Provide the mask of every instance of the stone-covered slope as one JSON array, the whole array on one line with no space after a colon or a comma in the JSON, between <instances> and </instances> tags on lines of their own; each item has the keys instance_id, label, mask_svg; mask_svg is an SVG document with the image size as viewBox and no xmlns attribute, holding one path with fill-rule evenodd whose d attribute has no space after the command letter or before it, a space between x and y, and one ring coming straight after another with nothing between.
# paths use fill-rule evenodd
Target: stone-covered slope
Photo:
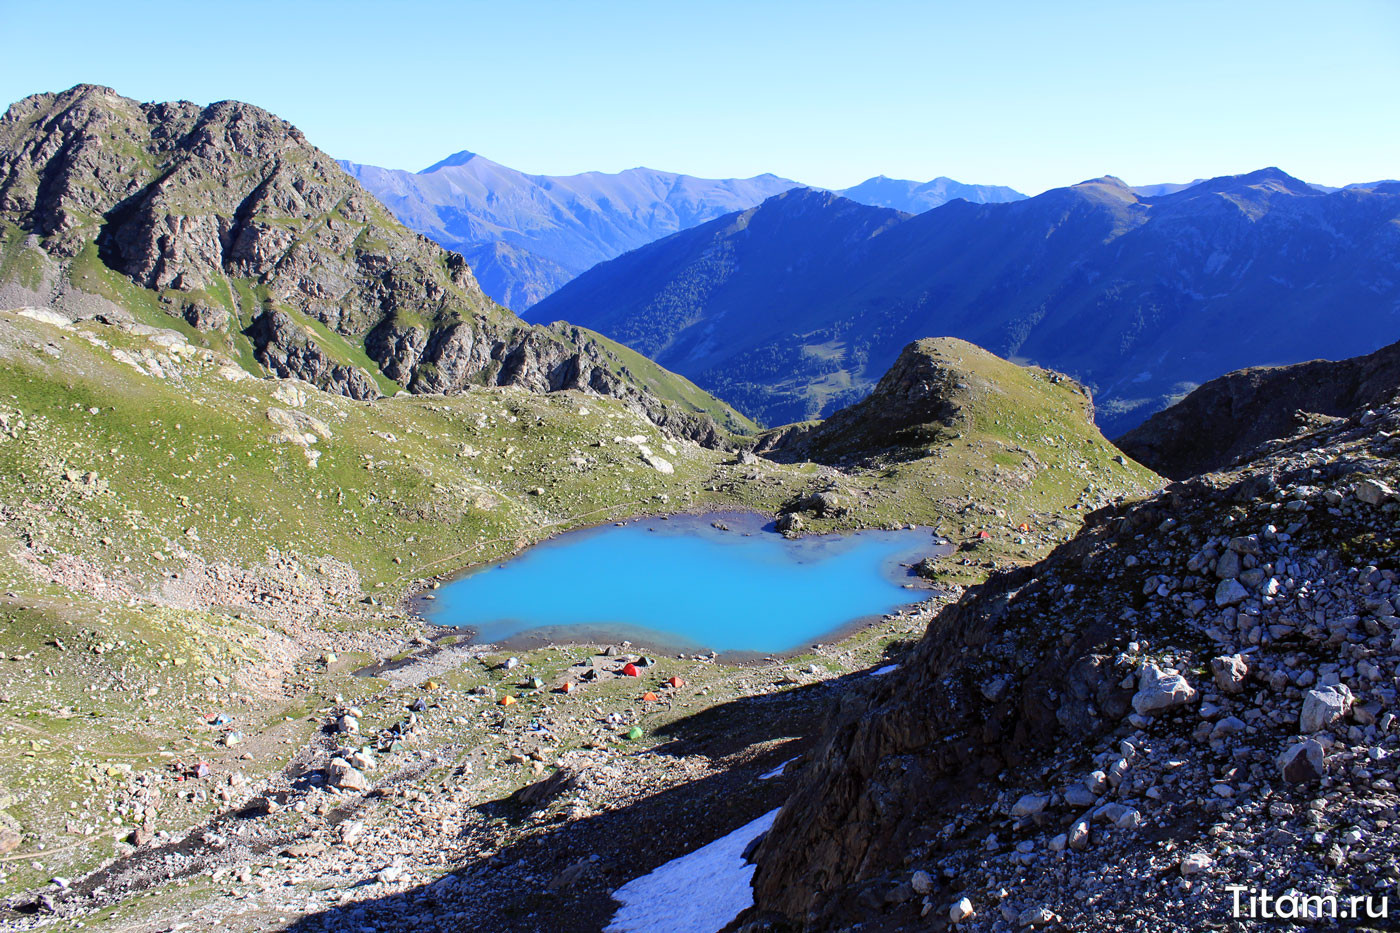
<instances>
[{"instance_id":1,"label":"stone-covered slope","mask_svg":"<svg viewBox=\"0 0 1400 933\"><path fill-rule=\"evenodd\" d=\"M1286 437L1308 426L1309 415L1344 417L1359 408L1384 401L1400 384L1400 342L1364 356L1338 361L1316 360L1284 367L1261 367L1236 371L1203 384L1180 401L1114 441L1127 454L1160 474L1176 479L1224 468L1269 440Z\"/></svg>"},{"instance_id":2,"label":"stone-covered slope","mask_svg":"<svg viewBox=\"0 0 1400 933\"><path fill-rule=\"evenodd\" d=\"M82 85L60 94L39 94L12 105L0 122L0 304L54 307L71 316L134 317L168 326L165 316L177 317L203 344L239 355L248 367L302 379L360 400L404 388L416 393L453 393L478 384L517 385L535 391L586 388L626 399L686 435L707 440L719 435L705 411L742 423L713 399L703 410L662 394L675 379L656 367L631 370L603 343L578 328L532 328L484 296L464 259L409 231L293 126L258 108L229 100L203 107L188 102L141 104L106 88Z\"/></svg>"},{"instance_id":3,"label":"stone-covered slope","mask_svg":"<svg viewBox=\"0 0 1400 933\"><path fill-rule=\"evenodd\" d=\"M1280 893L1380 895L1389 892L1399 871L1395 668L1400 659L1400 571L1393 543L1399 538L1400 407L1393 401L1273 447L1239 470L1173 485L1152 499L1095 513L1081 533L1039 564L995 577L934 618L914 652L895 674L873 679L841 705L756 855L756 908L745 917L744 930L913 929L1009 930L1033 926L1098 931L1229 928L1234 884ZM1347 928L1385 928L1364 918Z\"/></svg>"}]
</instances>

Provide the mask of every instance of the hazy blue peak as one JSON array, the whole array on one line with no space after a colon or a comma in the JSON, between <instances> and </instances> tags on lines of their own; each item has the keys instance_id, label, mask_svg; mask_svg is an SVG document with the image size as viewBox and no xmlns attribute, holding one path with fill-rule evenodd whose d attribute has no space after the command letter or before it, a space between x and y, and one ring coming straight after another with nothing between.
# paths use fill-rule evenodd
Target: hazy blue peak
<instances>
[{"instance_id":1,"label":"hazy blue peak","mask_svg":"<svg viewBox=\"0 0 1400 933\"><path fill-rule=\"evenodd\" d=\"M1246 195L1252 198L1266 197L1272 194L1284 194L1310 197L1325 196L1329 191L1303 181L1275 167L1268 167L1251 172L1235 175L1220 176L1197 181L1189 185L1179 186L1156 186L1162 188L1173 187L1177 190L1161 191L1158 196L1167 199L1182 199L1211 194L1225 194Z\"/></svg>"},{"instance_id":2,"label":"hazy blue peak","mask_svg":"<svg viewBox=\"0 0 1400 933\"><path fill-rule=\"evenodd\" d=\"M728 213L745 210L797 183L769 174L747 179L707 179L639 167L616 173L594 172L557 176L526 174L464 149L417 173L342 162L341 166L388 206L402 223L466 257L488 295L516 311L523 311L582 271L629 250Z\"/></svg>"},{"instance_id":3,"label":"hazy blue peak","mask_svg":"<svg viewBox=\"0 0 1400 933\"><path fill-rule=\"evenodd\" d=\"M975 203L1002 203L1024 199L1025 195L1008 187L965 184L941 175L927 182L921 182L878 175L855 186L837 191L842 196L866 205L892 208L911 213L921 213L960 198Z\"/></svg>"},{"instance_id":4,"label":"hazy blue peak","mask_svg":"<svg viewBox=\"0 0 1400 933\"><path fill-rule=\"evenodd\" d=\"M1283 191L1297 195L1316 196L1322 194L1313 186L1275 167L1271 166L1251 172L1234 176L1224 176L1211 180L1209 184L1232 185L1267 188L1272 190Z\"/></svg>"},{"instance_id":5,"label":"hazy blue peak","mask_svg":"<svg viewBox=\"0 0 1400 933\"><path fill-rule=\"evenodd\" d=\"M447 157L422 170L418 174L428 174L446 168L464 165L473 160L482 158L477 154L467 150L462 150Z\"/></svg>"}]
</instances>

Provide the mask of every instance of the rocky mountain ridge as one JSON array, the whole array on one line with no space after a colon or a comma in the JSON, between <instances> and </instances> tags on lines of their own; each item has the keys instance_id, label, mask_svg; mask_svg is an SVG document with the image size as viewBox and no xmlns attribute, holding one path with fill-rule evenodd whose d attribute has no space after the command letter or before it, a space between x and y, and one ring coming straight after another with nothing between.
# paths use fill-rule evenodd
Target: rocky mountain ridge
<instances>
[{"instance_id":1,"label":"rocky mountain ridge","mask_svg":"<svg viewBox=\"0 0 1400 933\"><path fill-rule=\"evenodd\" d=\"M1400 573L1391 544L1400 532L1400 385L1386 401L1271 445L1237 469L1173 484L1153 498L1103 509L1075 537L1038 564L1000 574L933 618L921 642L899 670L849 695L798 775L796 787L754 855L756 906L737 927L746 931L871 928L1144 930L1197 928L1241 921L1264 928L1255 895L1292 891L1376 910L1323 916L1351 929L1387 929L1380 900L1400 873L1394 842L1399 801L1396 665L1400 662ZM1235 914L1231 885L1243 885L1246 914Z\"/></svg>"},{"instance_id":2,"label":"rocky mountain ridge","mask_svg":"<svg viewBox=\"0 0 1400 933\"><path fill-rule=\"evenodd\" d=\"M1063 403L1067 386L1076 394L1078 411L1065 411L1065 416L1092 422L1092 406L1086 391L1058 373L1010 364L972 344L955 338L929 338L909 344L867 397L820 422L792 425L760 435L754 451L776 461L809 461L831 464L890 462L922 458L964 434L978 431L989 407L1012 412L1047 407L1046 397L1056 398L1050 405ZM992 396L999 397L995 406L988 406ZM1025 396L1036 396L1035 402L1028 402Z\"/></svg>"},{"instance_id":3,"label":"rocky mountain ridge","mask_svg":"<svg viewBox=\"0 0 1400 933\"><path fill-rule=\"evenodd\" d=\"M1232 372L1203 384L1174 405L1155 414L1144 423L1114 442L1127 454L1162 475L1178 480L1227 467L1263 444L1312 428L1315 417L1342 418L1361 408L1383 403L1400 384L1400 342L1364 356L1338 361L1317 360L1283 367L1259 367Z\"/></svg>"},{"instance_id":4,"label":"rocky mountain ridge","mask_svg":"<svg viewBox=\"0 0 1400 933\"><path fill-rule=\"evenodd\" d=\"M966 184L942 175L927 182L918 182L879 175L849 188L834 190L836 194L853 201L871 206L885 207L913 214L921 213L958 199L974 203L1002 203L1025 199L1025 195L1009 187L1003 186Z\"/></svg>"},{"instance_id":5,"label":"rocky mountain ridge","mask_svg":"<svg viewBox=\"0 0 1400 933\"><path fill-rule=\"evenodd\" d=\"M789 191L746 211L679 233L591 269L530 310L531 320L568 319L608 334L686 375L764 423L779 424L823 416L864 396L910 341L934 333L964 338L1008 359L1028 360L1068 374L1093 390L1100 425L1112 436L1124 432L1200 383L1244 366L1286 364L1322 355L1339 359L1373 351L1391 340L1400 304L1400 279L1396 267L1400 186L1383 184L1324 193L1274 168L1211 180L1160 196L1141 196L1111 176L1002 205L955 201L913 217L811 191Z\"/></svg>"},{"instance_id":6,"label":"rocky mountain ridge","mask_svg":"<svg viewBox=\"0 0 1400 933\"><path fill-rule=\"evenodd\" d=\"M485 297L463 258L406 229L291 125L258 108L237 102L139 104L105 88L84 85L59 94L39 94L12 105L0 122L0 220L4 233L0 293L6 304L53 307L71 316L143 317L149 324L176 317L204 342L282 376L294 376L361 400L386 392L447 393L482 384L518 385L537 392L579 388L624 398L685 436L716 443L723 432L708 413L743 424L687 383L577 328L533 328Z\"/></svg>"}]
</instances>

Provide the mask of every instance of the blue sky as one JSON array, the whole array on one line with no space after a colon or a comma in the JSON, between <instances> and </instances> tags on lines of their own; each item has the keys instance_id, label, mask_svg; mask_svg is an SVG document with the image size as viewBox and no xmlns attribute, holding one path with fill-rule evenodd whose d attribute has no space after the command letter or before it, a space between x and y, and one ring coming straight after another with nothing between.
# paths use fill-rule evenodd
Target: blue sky
<instances>
[{"instance_id":1,"label":"blue sky","mask_svg":"<svg viewBox=\"0 0 1400 933\"><path fill-rule=\"evenodd\" d=\"M556 174L643 166L714 177L773 172L815 185L844 188L874 174L1010 185L1030 193L1111 172L1135 185L1235 173L1274 164L1310 181L1332 184L1400 177L1400 4L1391 0L1146 2L710 2L310 2L0 2L0 32L8 37L0 65L0 99L94 81L141 100L235 98L258 104L298 124L313 142L339 158L416 170L464 148L525 171Z\"/></svg>"}]
</instances>

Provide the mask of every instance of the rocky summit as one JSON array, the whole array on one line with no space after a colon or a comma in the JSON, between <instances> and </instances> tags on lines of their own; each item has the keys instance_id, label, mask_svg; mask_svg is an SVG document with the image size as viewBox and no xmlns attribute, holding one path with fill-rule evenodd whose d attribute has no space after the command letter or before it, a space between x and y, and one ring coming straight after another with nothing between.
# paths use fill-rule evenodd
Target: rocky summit
<instances>
[{"instance_id":1,"label":"rocky summit","mask_svg":"<svg viewBox=\"0 0 1400 933\"><path fill-rule=\"evenodd\" d=\"M70 317L106 316L166 327L177 321L201 343L263 369L361 400L399 391L446 394L479 384L516 385L540 393L576 387L621 398L682 433L712 443L745 420L678 377L580 328L532 328L484 296L464 259L403 228L385 208L293 126L257 107L228 100L205 107L183 102L143 105L102 87L82 85L60 94L39 94L12 105L0 122L0 221L3 246L0 305L52 307Z\"/></svg>"},{"instance_id":2,"label":"rocky summit","mask_svg":"<svg viewBox=\"0 0 1400 933\"><path fill-rule=\"evenodd\" d=\"M929 338L908 345L868 397L822 421L790 426L760 435L755 448L769 458L782 461L807 460L825 463L879 460L913 460L929 456L986 420L997 425L999 417L1022 419L1044 409L1054 409L1067 421L1092 422L1092 406L1087 391L1067 377L1047 370L1013 365L974 345L955 338Z\"/></svg>"},{"instance_id":3,"label":"rocky summit","mask_svg":"<svg viewBox=\"0 0 1400 933\"><path fill-rule=\"evenodd\" d=\"M1259 892L1366 900L1377 912L1400 878L1394 831L1400 815L1397 668L1400 663L1400 576L1393 545L1400 536L1400 401L1392 383L1390 398L1275 444L1234 469L1174 483L1153 497L1095 512L1079 534L1040 563L996 575L932 618L922 640L899 670L847 694L818 745L805 757L792 792L754 855L756 904L739 929L1175 930L1217 928L1260 918ZM1351 913L1348 929L1390 929L1379 913Z\"/></svg>"}]
</instances>

